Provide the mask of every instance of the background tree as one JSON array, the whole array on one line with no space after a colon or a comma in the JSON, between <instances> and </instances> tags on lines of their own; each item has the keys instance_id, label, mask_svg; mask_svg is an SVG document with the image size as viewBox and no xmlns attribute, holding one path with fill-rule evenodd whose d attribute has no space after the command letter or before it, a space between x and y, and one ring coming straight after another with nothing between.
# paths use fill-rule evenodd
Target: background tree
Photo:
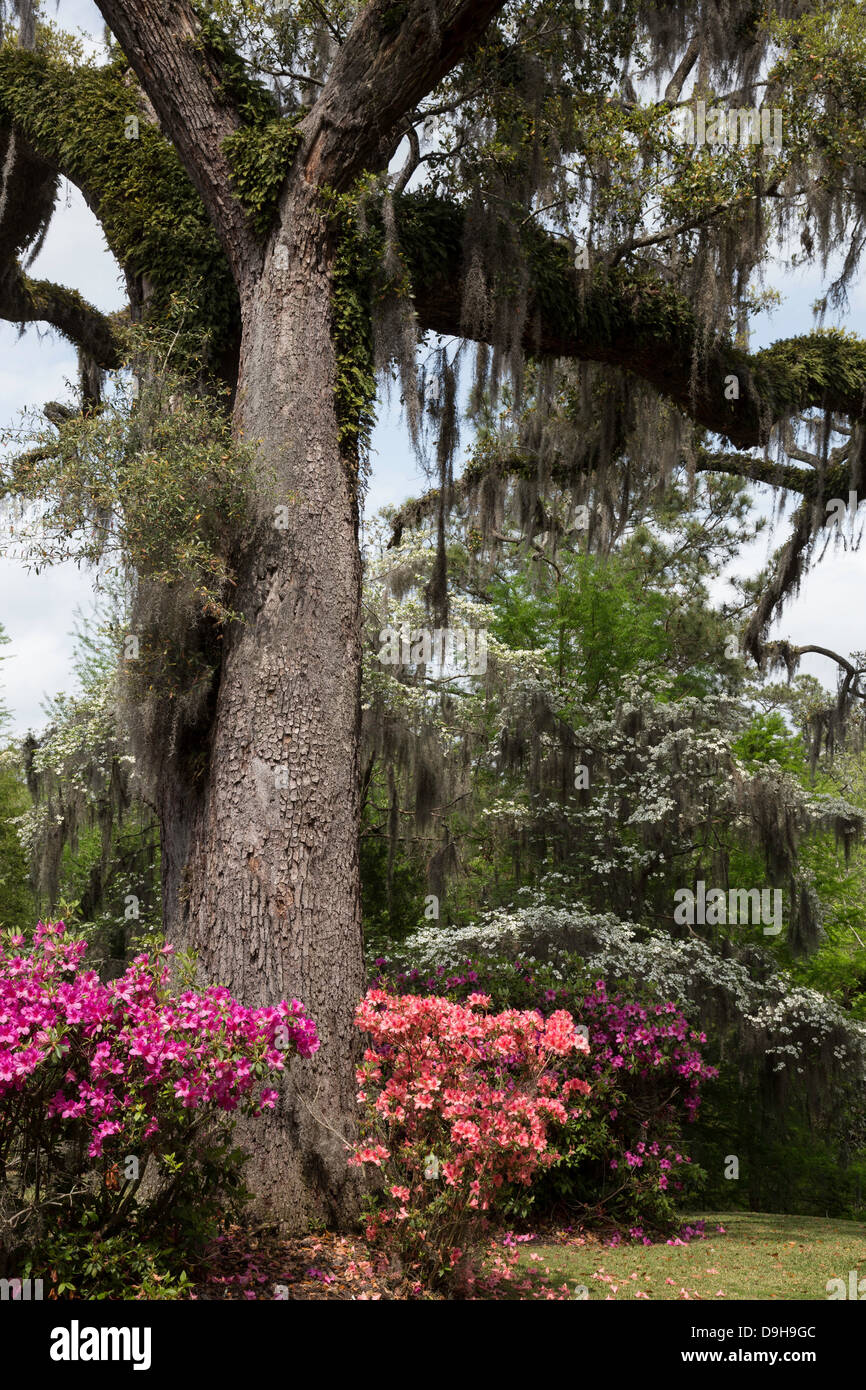
<instances>
[{"instance_id":1,"label":"background tree","mask_svg":"<svg viewBox=\"0 0 866 1390\"><path fill-rule=\"evenodd\" d=\"M34 904L30 884L29 866L17 829L18 820L26 814L28 806L27 790L18 765L17 750L8 735L9 712L0 698L0 928L20 930L31 921ZM6 645L10 639L0 624L0 646ZM6 656L0 655L1 662Z\"/></svg>"},{"instance_id":2,"label":"background tree","mask_svg":"<svg viewBox=\"0 0 866 1390\"><path fill-rule=\"evenodd\" d=\"M115 589L102 597L96 617L79 619L70 687L44 703L48 722L38 737L28 734L13 750L27 802L15 824L21 852L26 850L37 909L41 920L63 919L90 938L89 958L106 976L121 973L148 934L161 926L160 866L158 824L136 772L118 698L125 617L123 598Z\"/></svg>"}]
</instances>

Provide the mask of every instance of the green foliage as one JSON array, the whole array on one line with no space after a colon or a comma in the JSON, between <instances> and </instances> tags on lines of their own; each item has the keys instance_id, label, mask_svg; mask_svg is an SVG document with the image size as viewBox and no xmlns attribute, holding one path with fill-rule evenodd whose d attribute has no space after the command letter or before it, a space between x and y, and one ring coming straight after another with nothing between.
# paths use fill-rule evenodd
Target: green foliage
<instances>
[{"instance_id":1,"label":"green foliage","mask_svg":"<svg viewBox=\"0 0 866 1390\"><path fill-rule=\"evenodd\" d=\"M733 752L750 771L763 764L774 762L784 769L801 776L805 776L807 768L803 739L790 731L782 715L777 712L756 715L749 726L732 745Z\"/></svg>"},{"instance_id":2,"label":"green foliage","mask_svg":"<svg viewBox=\"0 0 866 1390\"><path fill-rule=\"evenodd\" d=\"M585 551L585 531L552 553L537 543L486 553L456 524L448 535L453 625L486 630L490 651L485 678L443 681L437 667L384 668L376 659L380 631L389 625L413 631L426 626L425 597L433 556L429 533L423 531L382 556L367 574L368 658L363 684L367 719L389 734L378 746L364 818L392 840L395 875L408 862L428 876L428 892L440 894L442 922L466 922L479 908L511 901L515 891L558 873L586 900L635 917L645 912L670 916L673 890L702 858L731 847L733 813L722 805L724 768L742 717L735 696L743 676L742 662L725 656L730 620L708 602L707 583L736 550L742 525L741 504L725 487L717 497L709 488L692 510L682 495L672 497L633 527L607 555ZM564 531L570 525L567 510L549 496L545 510ZM418 889L404 925L417 924L424 905ZM427 785L435 818L418 816ZM401 815L394 816L393 770ZM403 925L392 915L388 929L399 934ZM587 770L582 787L575 777L581 765Z\"/></svg>"},{"instance_id":3,"label":"green foliage","mask_svg":"<svg viewBox=\"0 0 866 1390\"><path fill-rule=\"evenodd\" d=\"M24 1264L24 1277L42 1278L49 1295L58 1299L167 1301L188 1298L190 1293L190 1279L177 1252L154 1241L143 1241L136 1231L120 1233L102 1239L93 1231L86 1228L54 1231L41 1242Z\"/></svg>"},{"instance_id":4,"label":"green foliage","mask_svg":"<svg viewBox=\"0 0 866 1390\"><path fill-rule=\"evenodd\" d=\"M752 1068L744 1068L738 1057L722 1060L718 1081L708 1090L690 1147L708 1177L702 1200L721 1209L784 1212L822 1216L849 1217L862 1220L866 1195L866 1149L864 1145L863 1118L854 1095L849 1098L846 1119L830 1127L813 1123L800 1097L790 1097L782 1113L768 1108L765 1088ZM730 1156L739 1159L739 1177L725 1176L731 1172Z\"/></svg>"},{"instance_id":5,"label":"green foliage","mask_svg":"<svg viewBox=\"0 0 866 1390\"><path fill-rule=\"evenodd\" d=\"M857 1019L866 1020L866 930L864 926L864 902L866 898L866 848L859 838L842 849L825 836L813 836L804 848L802 858L805 868L812 876L816 892L823 906L822 940L817 951L792 963L792 972L799 981L832 999ZM852 749L839 754L832 763L822 760L817 769L816 782L830 794L843 795L858 806L866 805L866 772L861 754Z\"/></svg>"},{"instance_id":6,"label":"green foliage","mask_svg":"<svg viewBox=\"0 0 866 1390\"><path fill-rule=\"evenodd\" d=\"M18 822L29 810L29 798L24 784L8 753L0 753L0 929L21 930L33 917L34 901L30 883L29 863L18 833Z\"/></svg>"},{"instance_id":7,"label":"green foliage","mask_svg":"<svg viewBox=\"0 0 866 1390\"><path fill-rule=\"evenodd\" d=\"M294 123L287 118L270 119L263 126L243 127L226 140L224 147L233 169L236 189L249 213L254 228L261 237L265 237L272 225L280 193L301 137Z\"/></svg>"},{"instance_id":8,"label":"green foliage","mask_svg":"<svg viewBox=\"0 0 866 1390\"><path fill-rule=\"evenodd\" d=\"M10 433L16 443L28 442L32 448L3 462L2 481L5 494L40 504L29 547L34 568L71 558L92 564L112 562L108 569L186 593L194 612L222 624L234 614L227 601L233 578L230 557L249 512L254 444L234 441L222 388L192 393L166 352L160 367L149 367L136 398L129 382L120 379L103 410L87 415L73 415L50 428ZM142 356L154 361L165 338L162 333L133 335L134 360Z\"/></svg>"},{"instance_id":9,"label":"green foliage","mask_svg":"<svg viewBox=\"0 0 866 1390\"><path fill-rule=\"evenodd\" d=\"M577 676L590 698L618 689L623 676L647 662L657 663L669 646L664 629L664 601L661 594L642 594L639 576L617 557L604 558L577 554L560 558L561 579L548 594L539 594L535 578L523 573L504 583L500 581L491 587L491 598L498 612L492 629L503 642L514 648L545 649L562 680L566 667Z\"/></svg>"},{"instance_id":10,"label":"green foliage","mask_svg":"<svg viewBox=\"0 0 866 1390\"><path fill-rule=\"evenodd\" d=\"M866 344L858 340L854 334L844 329L828 328L778 343L756 354L754 361L756 384L769 409L778 415L793 414L803 409L824 391L831 388L837 401L850 401L852 414L856 415L863 388L864 373L866 369Z\"/></svg>"},{"instance_id":11,"label":"green foliage","mask_svg":"<svg viewBox=\"0 0 866 1390\"><path fill-rule=\"evenodd\" d=\"M490 628L507 647L544 650L561 686L575 681L589 700L618 693L625 677L646 669L673 669L678 673L669 695L706 695L719 684L719 672L728 664L718 658L724 642L722 625L711 616L678 602L664 584L665 562L670 554L648 528L638 528L623 551L606 557L572 552L559 556L557 581L546 584L527 570L493 584L489 593L497 613Z\"/></svg>"},{"instance_id":12,"label":"green foliage","mask_svg":"<svg viewBox=\"0 0 866 1390\"><path fill-rule=\"evenodd\" d=\"M389 869L390 845L386 836L367 823L362 834L360 849L362 891L362 905L365 928L365 937L369 947L375 952L377 941L384 949L394 941L399 941L419 918L425 900L426 884L423 872L418 865L401 855Z\"/></svg>"},{"instance_id":13,"label":"green foliage","mask_svg":"<svg viewBox=\"0 0 866 1390\"><path fill-rule=\"evenodd\" d=\"M25 1272L42 1279L58 1298L105 1299L176 1299L189 1297L192 1271L203 1264L208 1249L225 1222L240 1218L250 1197L243 1181L244 1154L215 1132L208 1141L192 1127L186 1136L175 1135L184 1157L162 1152L149 1160L158 1167L151 1196L120 1203L129 1188L117 1164L102 1161L93 1181L81 1184L63 1200L55 1201L51 1220L41 1219L38 1200L31 1213Z\"/></svg>"}]
</instances>

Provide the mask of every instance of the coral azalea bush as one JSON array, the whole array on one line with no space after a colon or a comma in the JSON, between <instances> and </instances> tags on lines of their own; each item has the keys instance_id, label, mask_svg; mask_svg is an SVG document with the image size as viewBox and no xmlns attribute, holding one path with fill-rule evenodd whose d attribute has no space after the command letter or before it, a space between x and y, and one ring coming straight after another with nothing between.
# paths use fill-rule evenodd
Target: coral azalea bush
<instances>
[{"instance_id":1,"label":"coral azalea bush","mask_svg":"<svg viewBox=\"0 0 866 1390\"><path fill-rule=\"evenodd\" d=\"M356 1146L349 1163L382 1169L383 1183L369 1220L367 1233L407 1261L420 1279L453 1283L466 1271L467 1258L483 1234L486 1216L507 1184L530 1185L535 1175L555 1158L548 1131L578 1116L591 1087L579 1077L564 1078L552 1067L558 1060L589 1049L569 1013L560 1009L544 1019L537 1013L512 1009L490 1014L489 997L475 992L460 1004L438 996L396 995L372 988L358 1007L356 1022L371 1038L357 1075L365 1118L363 1141Z\"/></svg>"},{"instance_id":2,"label":"coral azalea bush","mask_svg":"<svg viewBox=\"0 0 866 1390\"><path fill-rule=\"evenodd\" d=\"M430 973L414 969L388 974L385 960L376 961L381 973L374 982L401 993L442 996L459 1003L478 990L486 991L498 1007L531 1008L544 1019L566 1009L589 1039L590 1057L575 1052L555 1063L563 1081L578 1075L590 1082L593 1094L580 1115L552 1137L556 1155L530 1189L517 1188L504 1195L503 1206L510 1217L535 1221L557 1215L588 1217L629 1228L638 1224L665 1235L679 1224L676 1205L694 1194L704 1175L686 1154L685 1126L697 1116L703 1086L718 1074L701 1053L707 1039L670 999L637 999L610 990L602 979L586 979L577 960L569 977L541 963L506 959L477 959L454 971L441 967Z\"/></svg>"}]
</instances>

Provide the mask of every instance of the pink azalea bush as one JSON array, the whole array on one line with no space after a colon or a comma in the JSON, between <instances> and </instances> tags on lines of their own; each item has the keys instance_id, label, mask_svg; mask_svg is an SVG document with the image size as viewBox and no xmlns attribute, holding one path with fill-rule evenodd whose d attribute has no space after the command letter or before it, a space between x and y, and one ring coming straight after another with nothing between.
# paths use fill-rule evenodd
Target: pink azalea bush
<instances>
[{"instance_id":1,"label":"pink azalea bush","mask_svg":"<svg viewBox=\"0 0 866 1390\"><path fill-rule=\"evenodd\" d=\"M241 1006L225 988L188 989L175 998L169 991L169 948L137 956L121 977L106 983L83 965L87 942L67 938L64 923L38 924L30 946L20 934L0 939L0 1164L18 1205L28 1192L54 1202L59 1189L88 1193L90 1220L114 1229L119 1213L129 1216L148 1155L163 1156L170 1172L183 1178L195 1164L194 1136L219 1114L238 1111L254 1115L274 1106L278 1091L263 1083L278 1076L291 1056L310 1057L319 1046L314 1024L297 1000L257 1009ZM160 1217L170 1208L169 1196L183 1183L168 1181L156 1206ZM128 1155L138 1159L138 1178L127 1178L119 1171Z\"/></svg>"},{"instance_id":2,"label":"pink azalea bush","mask_svg":"<svg viewBox=\"0 0 866 1390\"><path fill-rule=\"evenodd\" d=\"M441 997L394 994L371 988L357 1010L356 1023L371 1039L358 1072L359 1100L364 1112L363 1136L348 1161L381 1170L382 1184L371 1211L367 1234L407 1260L419 1278L442 1283L465 1277L469 1255L482 1237L486 1218L507 1184L528 1185L555 1157L548 1134L581 1113L579 1102L591 1089L581 1078L562 1079L552 1065L589 1047L564 1009L543 1020L537 1013L512 1009L490 1014L489 997L475 992L462 1005Z\"/></svg>"}]
</instances>

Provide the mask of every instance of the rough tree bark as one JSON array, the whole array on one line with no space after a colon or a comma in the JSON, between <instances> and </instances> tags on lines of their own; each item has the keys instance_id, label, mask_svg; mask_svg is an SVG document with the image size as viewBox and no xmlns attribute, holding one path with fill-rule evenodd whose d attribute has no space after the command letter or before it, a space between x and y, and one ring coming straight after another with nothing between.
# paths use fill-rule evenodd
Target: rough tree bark
<instances>
[{"instance_id":1,"label":"rough tree bark","mask_svg":"<svg viewBox=\"0 0 866 1390\"><path fill-rule=\"evenodd\" d=\"M277 1110L252 1131L251 1186L270 1208L302 1219L321 1203L332 1219L351 1208L344 1148L330 1128L349 1133L355 1103L353 1010L363 990L358 851L359 819L360 571L357 504L352 473L340 455L335 408L336 363L330 328L330 270L327 232L314 200L301 186L285 208L288 269L275 268L273 251L244 298L241 368L236 417L247 435L261 440L262 498L256 529L245 545L237 599L246 619L228 634L213 732L207 795L188 850L181 937L198 951L206 978L224 980L248 1004L298 996L315 1018L323 1045L315 1061L297 1063ZM287 506L288 528L275 525L274 506Z\"/></svg>"}]
</instances>

